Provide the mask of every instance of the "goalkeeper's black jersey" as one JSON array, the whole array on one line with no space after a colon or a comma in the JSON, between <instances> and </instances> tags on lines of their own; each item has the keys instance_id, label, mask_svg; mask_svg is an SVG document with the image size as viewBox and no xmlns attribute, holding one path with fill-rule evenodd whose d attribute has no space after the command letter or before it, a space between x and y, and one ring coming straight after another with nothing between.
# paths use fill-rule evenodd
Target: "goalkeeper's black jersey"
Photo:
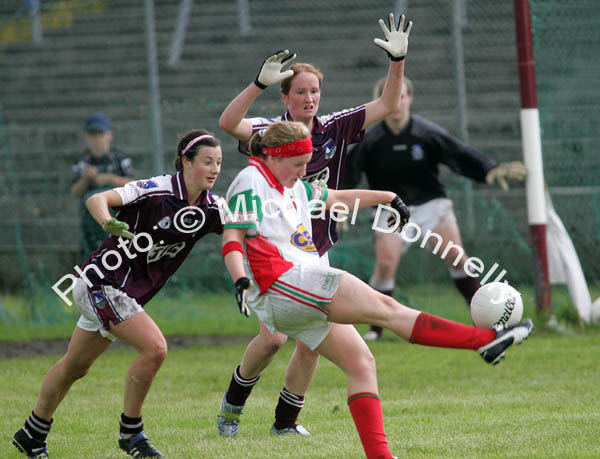
<instances>
[{"instance_id":1,"label":"goalkeeper's black jersey","mask_svg":"<svg viewBox=\"0 0 600 459\"><path fill-rule=\"evenodd\" d=\"M444 164L456 173L483 183L487 172L498 164L495 160L489 158L476 150L465 145L440 126L417 115L411 115L409 122L401 133L394 135L383 120L367 130L363 141L351 151L346 164L344 188L352 188L359 184L362 172L366 174L370 188L395 192L409 205L417 205L446 195L445 187L439 182L439 164Z\"/></svg>"}]
</instances>

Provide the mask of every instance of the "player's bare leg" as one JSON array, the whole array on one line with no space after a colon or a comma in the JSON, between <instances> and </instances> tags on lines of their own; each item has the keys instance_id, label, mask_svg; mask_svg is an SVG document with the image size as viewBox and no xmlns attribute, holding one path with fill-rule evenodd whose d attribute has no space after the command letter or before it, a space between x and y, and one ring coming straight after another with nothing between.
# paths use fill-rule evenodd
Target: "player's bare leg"
<instances>
[{"instance_id":1,"label":"player's bare leg","mask_svg":"<svg viewBox=\"0 0 600 459\"><path fill-rule=\"evenodd\" d=\"M287 342L287 336L278 332L272 334L263 324L259 322L260 326L260 332L247 346L244 356L240 365L240 373L243 378L250 379L257 377L270 363L279 349Z\"/></svg>"},{"instance_id":2,"label":"player's bare leg","mask_svg":"<svg viewBox=\"0 0 600 459\"><path fill-rule=\"evenodd\" d=\"M41 389L34 410L25 423L25 426L15 433L13 440L14 445L22 452L30 456L47 457L47 451L46 438L49 432L55 410L64 398L75 381L85 376L93 363L106 349L112 343L97 332L92 332L76 327L72 335L66 354L56 363L50 369L43 378Z\"/></svg>"},{"instance_id":3,"label":"player's bare leg","mask_svg":"<svg viewBox=\"0 0 600 459\"><path fill-rule=\"evenodd\" d=\"M395 278L398 266L405 244L401 237L394 233L387 234L376 232L374 241L376 260L373 277L380 281L387 280Z\"/></svg>"},{"instance_id":4,"label":"player's bare leg","mask_svg":"<svg viewBox=\"0 0 600 459\"><path fill-rule=\"evenodd\" d=\"M285 387L290 391L296 394L303 395L305 394L313 379L315 373L318 367L319 357L319 353L310 349L310 348L300 341L297 341L294 352L286 370L285 383Z\"/></svg>"},{"instance_id":5,"label":"player's bare leg","mask_svg":"<svg viewBox=\"0 0 600 459\"><path fill-rule=\"evenodd\" d=\"M287 336L278 332L273 334L260 322L260 332L248 345L241 363L235 370L228 389L222 401L217 423L220 434L227 436L236 436L239 429L239 422L245 403L258 379L261 372L269 365L276 353L287 341ZM276 412L276 426L272 433L299 433L295 421L303 404L304 395L311 381L318 364L318 354L312 351L302 343L298 343L286 372L286 386L282 389Z\"/></svg>"},{"instance_id":6,"label":"player's bare leg","mask_svg":"<svg viewBox=\"0 0 600 459\"><path fill-rule=\"evenodd\" d=\"M141 417L142 406L155 376L162 365L167 355L167 342L159 328L147 313L141 312L116 325L111 327L110 332L120 339L129 343L140 353L132 363L128 371L125 384L124 409L124 414L130 417Z\"/></svg>"},{"instance_id":7,"label":"player's bare leg","mask_svg":"<svg viewBox=\"0 0 600 459\"><path fill-rule=\"evenodd\" d=\"M346 374L348 378L348 396L361 392L370 392L378 395L378 389L375 360L369 348L353 326L335 323L326 338L316 350L320 354L342 369Z\"/></svg>"},{"instance_id":8,"label":"player's bare leg","mask_svg":"<svg viewBox=\"0 0 600 459\"><path fill-rule=\"evenodd\" d=\"M367 457L391 457L388 446L383 424L383 416L378 391L375 361L368 347L353 326L334 324L329 334L317 349L318 352L342 369L348 377L348 404Z\"/></svg>"},{"instance_id":9,"label":"player's bare leg","mask_svg":"<svg viewBox=\"0 0 600 459\"><path fill-rule=\"evenodd\" d=\"M110 332L117 337L131 344L139 353L138 357L133 361L126 376L123 414L121 414L119 444L120 448L135 457L162 457L161 453L150 443L143 431L142 406L155 376L159 370L167 355L167 342L159 328L147 313L142 311L120 323L111 327Z\"/></svg>"},{"instance_id":10,"label":"player's bare leg","mask_svg":"<svg viewBox=\"0 0 600 459\"><path fill-rule=\"evenodd\" d=\"M359 279L346 272L341 278L339 287L329 306L328 320L340 323L366 323L390 329L397 335L413 343L430 346L477 350L488 363L497 364L504 356L505 350L513 344L519 344L528 337L533 328L533 324L529 318L512 327L500 326L494 329L483 329L451 321L443 318L406 307L390 297L376 292Z\"/></svg>"},{"instance_id":11,"label":"player's bare leg","mask_svg":"<svg viewBox=\"0 0 600 459\"><path fill-rule=\"evenodd\" d=\"M478 277L468 276L464 269L464 266L468 257L464 249L459 228L455 219L446 219L438 224L433 232L439 234L442 238L443 242L438 252L438 255L444 253L448 244L452 244L450 249L444 259L448 266L450 274L457 288L469 306L472 297L481 285Z\"/></svg>"},{"instance_id":12,"label":"player's bare leg","mask_svg":"<svg viewBox=\"0 0 600 459\"><path fill-rule=\"evenodd\" d=\"M307 390L311 383L318 366L319 358L319 353L313 350L297 339L295 349L286 371L285 385L281 392L275 411L275 421L271 430L272 434L292 434L309 435L309 432L302 426L296 423L299 414L304 404L304 397Z\"/></svg>"},{"instance_id":13,"label":"player's bare leg","mask_svg":"<svg viewBox=\"0 0 600 459\"><path fill-rule=\"evenodd\" d=\"M57 363L53 365L43 378L41 390L34 411L38 416L49 421L52 417L56 409L63 399L74 382L86 375L94 361L106 350L111 343L109 339L103 338L98 331L91 332L76 327L73 333L66 353Z\"/></svg>"},{"instance_id":14,"label":"player's bare leg","mask_svg":"<svg viewBox=\"0 0 600 459\"><path fill-rule=\"evenodd\" d=\"M272 334L260 321L260 333L248 345L241 363L235 369L228 388L221 402L220 410L216 420L219 433L224 436L236 436L239 430L240 417L247 399L259 379L261 371L268 366L276 353L287 340L287 336L281 333Z\"/></svg>"},{"instance_id":15,"label":"player's bare leg","mask_svg":"<svg viewBox=\"0 0 600 459\"><path fill-rule=\"evenodd\" d=\"M389 296L393 296L396 272L405 246L404 242L397 233L392 233L374 232L374 243L376 259L374 271L369 283L371 287L379 292ZM372 325L363 338L367 341L377 340L382 336L383 328Z\"/></svg>"}]
</instances>

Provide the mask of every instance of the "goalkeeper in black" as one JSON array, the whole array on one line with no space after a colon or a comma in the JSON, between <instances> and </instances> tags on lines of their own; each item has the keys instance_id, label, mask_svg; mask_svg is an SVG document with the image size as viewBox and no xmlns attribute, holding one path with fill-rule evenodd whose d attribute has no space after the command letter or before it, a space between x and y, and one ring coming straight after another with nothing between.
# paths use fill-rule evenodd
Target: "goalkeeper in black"
<instances>
[{"instance_id":1,"label":"goalkeeper in black","mask_svg":"<svg viewBox=\"0 0 600 459\"><path fill-rule=\"evenodd\" d=\"M526 174L524 166L521 162L499 163L476 150L464 144L438 125L410 112L413 96L413 84L405 75L399 109L367 130L364 140L351 151L346 164L344 188L355 188L360 181L362 172L366 175L370 188L393 191L402 198L411 210L411 224L401 233L385 231L387 216L382 214L376 223L381 231L374 231L375 239L376 265L369 284L382 293L392 296L395 285L395 276L400 259L411 244L425 237L428 247L435 253L440 255L448 265L450 274L457 288L469 304L474 293L480 286L478 275L464 265L468 257L464 250L452 203L447 197L445 188L439 179L439 164L446 165L454 172L478 182L499 183L504 190L508 189L507 180L523 180ZM364 335L365 340L375 340L380 338L382 330L377 327L373 327ZM380 97L384 81L380 79L375 86L373 92L374 97Z\"/></svg>"}]
</instances>

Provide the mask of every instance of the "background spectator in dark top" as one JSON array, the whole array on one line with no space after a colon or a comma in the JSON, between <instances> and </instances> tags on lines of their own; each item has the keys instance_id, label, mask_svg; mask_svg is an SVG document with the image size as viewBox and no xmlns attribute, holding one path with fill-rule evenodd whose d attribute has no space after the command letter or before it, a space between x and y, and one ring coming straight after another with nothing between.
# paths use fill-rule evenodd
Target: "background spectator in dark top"
<instances>
[{"instance_id":1,"label":"background spectator in dark top","mask_svg":"<svg viewBox=\"0 0 600 459\"><path fill-rule=\"evenodd\" d=\"M72 166L71 194L75 197L81 198L81 205L80 209L82 234L82 253L87 255L98 248L106 238L106 234L89 213L85 205L86 200L93 194L122 186L132 180L133 176L132 160L111 146L114 136L111 123L107 116L101 113L94 113L87 118L84 124L84 139L87 147L83 155Z\"/></svg>"}]
</instances>

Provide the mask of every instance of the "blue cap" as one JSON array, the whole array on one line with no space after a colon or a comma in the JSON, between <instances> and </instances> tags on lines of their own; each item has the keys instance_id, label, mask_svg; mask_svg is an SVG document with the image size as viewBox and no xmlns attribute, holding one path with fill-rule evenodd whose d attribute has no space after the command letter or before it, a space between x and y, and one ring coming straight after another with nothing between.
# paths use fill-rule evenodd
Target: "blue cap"
<instances>
[{"instance_id":1,"label":"blue cap","mask_svg":"<svg viewBox=\"0 0 600 459\"><path fill-rule=\"evenodd\" d=\"M111 124L107 116L99 112L96 112L87 118L84 124L84 132L97 131L105 132L113 130Z\"/></svg>"}]
</instances>

